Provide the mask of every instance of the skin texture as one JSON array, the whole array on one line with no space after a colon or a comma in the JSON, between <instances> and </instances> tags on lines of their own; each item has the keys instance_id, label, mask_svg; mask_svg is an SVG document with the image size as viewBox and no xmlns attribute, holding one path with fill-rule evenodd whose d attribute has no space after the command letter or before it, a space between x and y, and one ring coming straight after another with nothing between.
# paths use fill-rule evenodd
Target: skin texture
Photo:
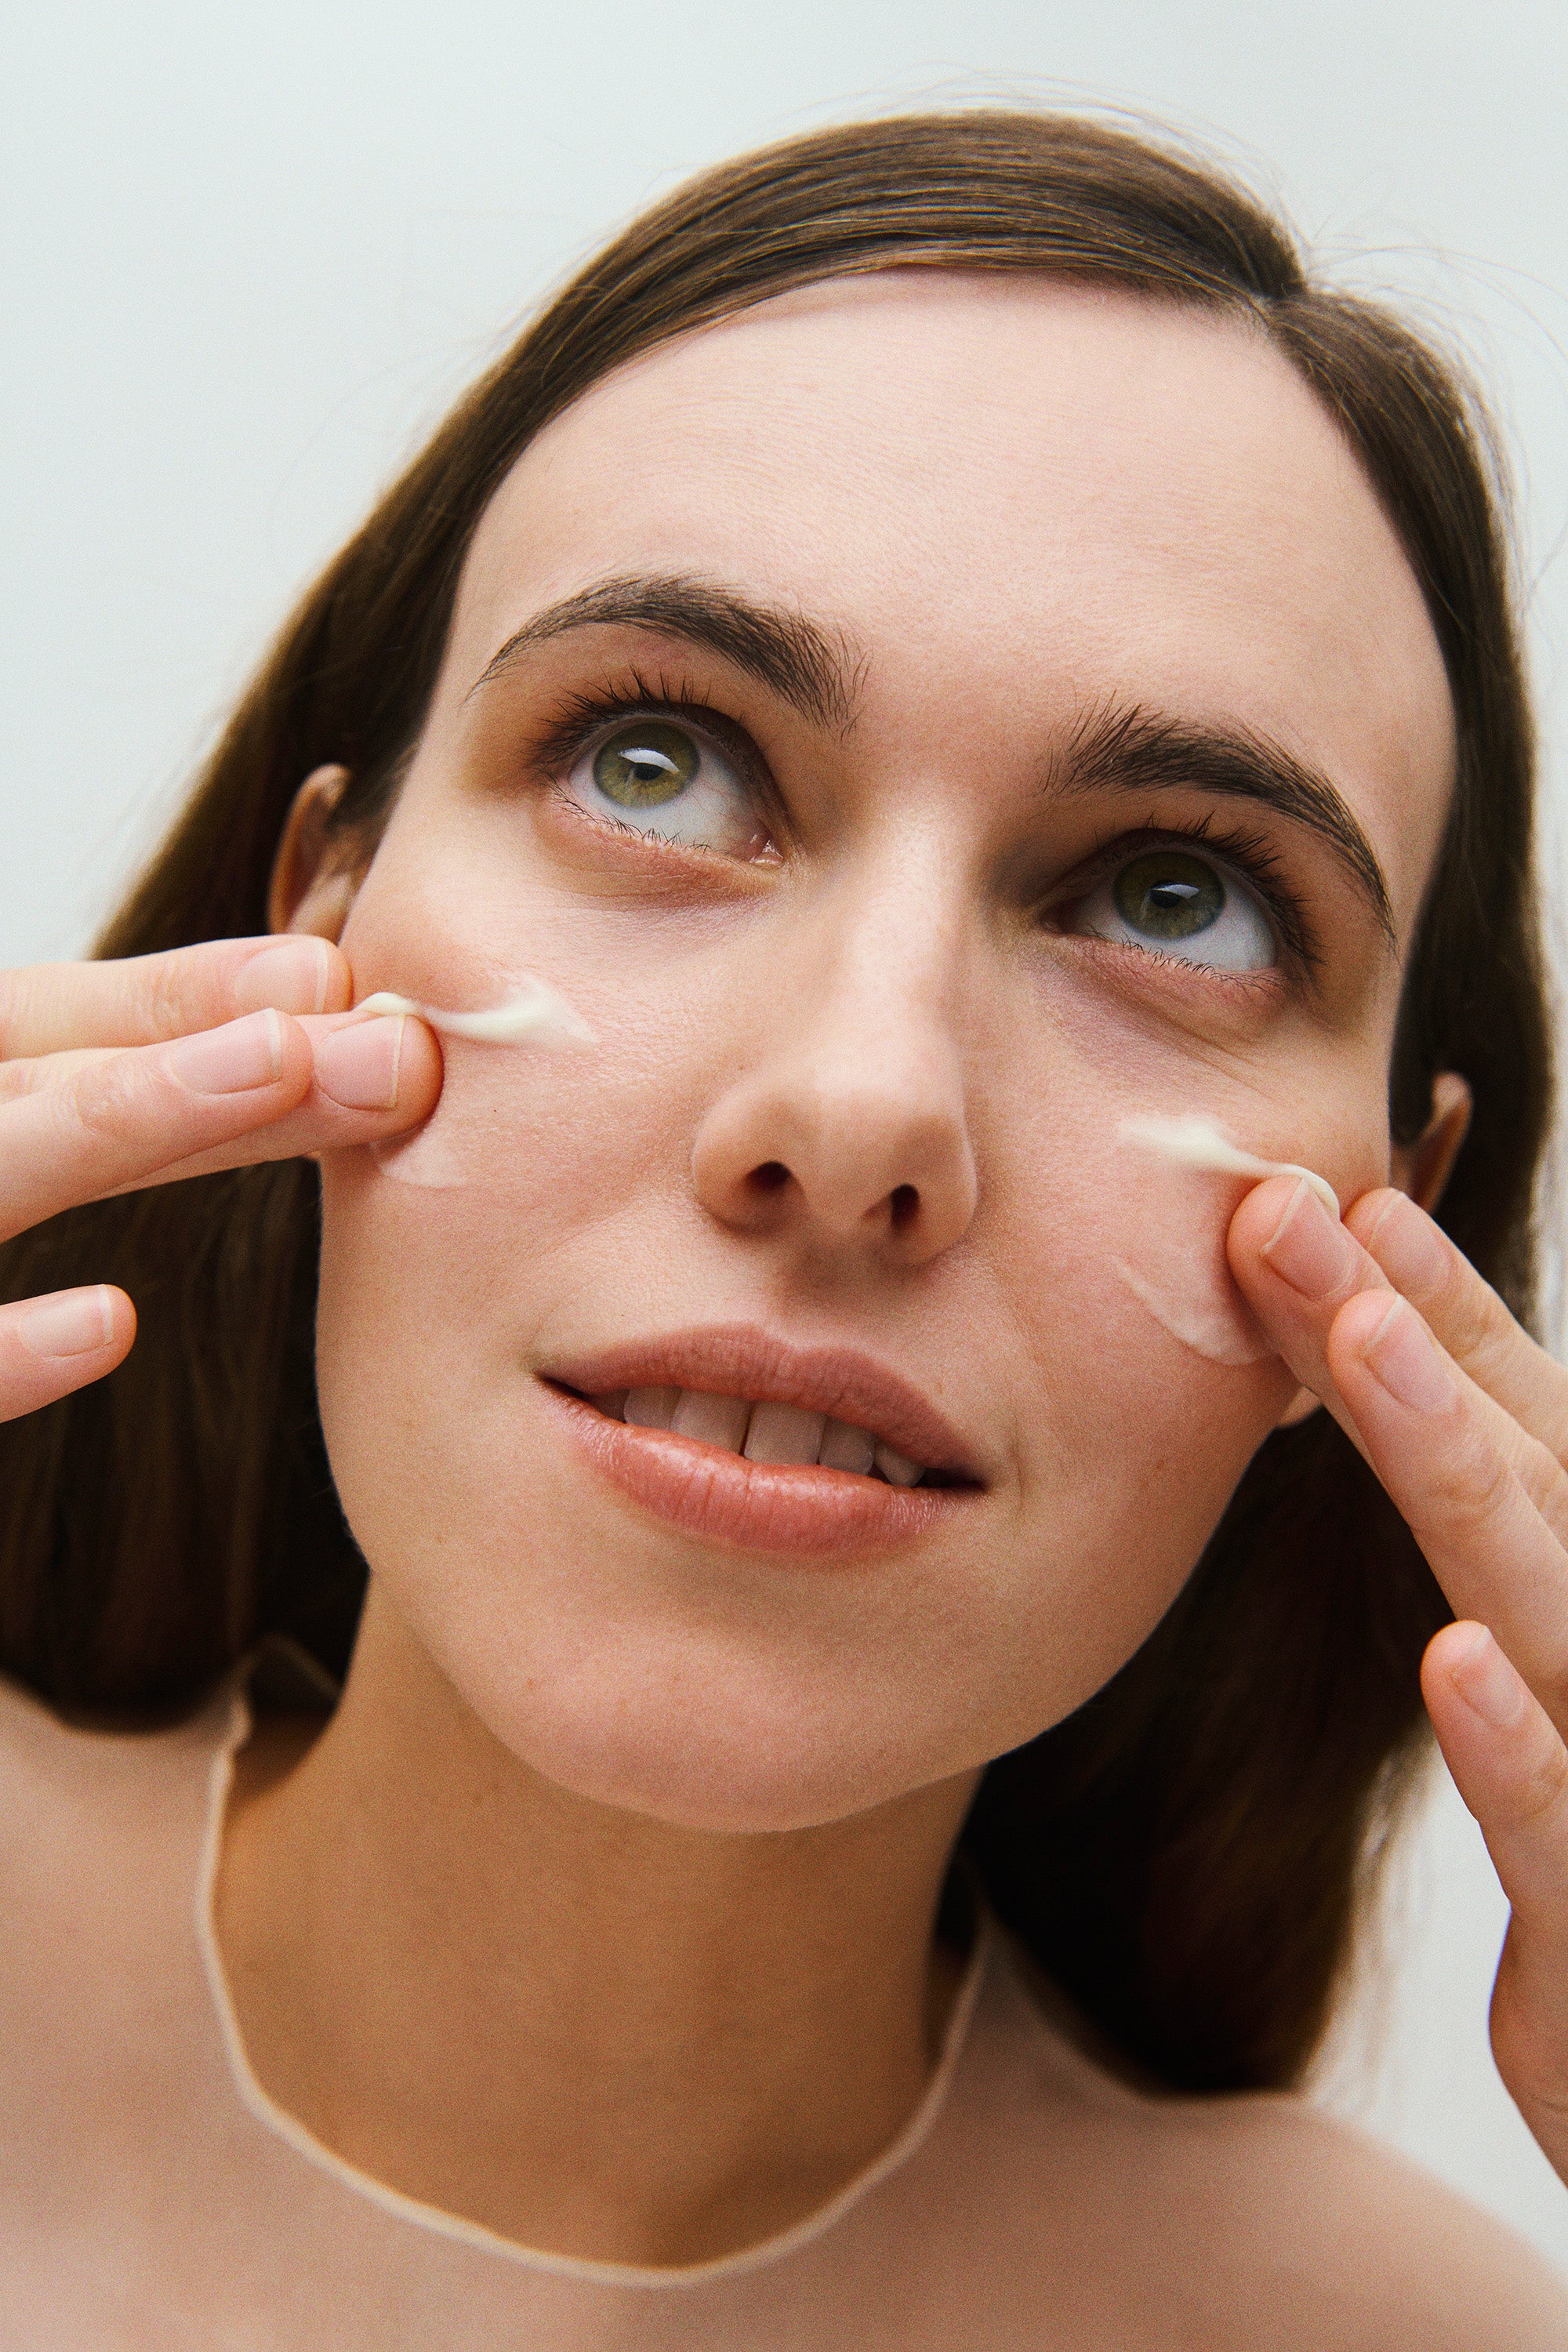
<instances>
[{"instance_id":1,"label":"skin texture","mask_svg":"<svg viewBox=\"0 0 1568 2352\"><path fill-rule=\"evenodd\" d=\"M1386 1076L1402 963L1448 801L1452 719L1437 648L1400 550L1334 428L1268 345L1239 324L1043 283L900 273L786 298L637 362L555 420L501 485L471 547L435 702L385 835L363 871L323 835L339 771L306 782L277 869L276 921L339 943L355 990L479 1007L532 971L563 992L600 1042L575 1057L446 1042L441 1101L420 1139L447 1173L406 1183L359 1132L311 1130L326 1149L319 1384L335 1479L374 1579L344 1700L303 1758L282 1734L255 1739L228 1829L218 1927L249 2051L272 2095L366 2170L531 2243L614 2260L691 2262L796 2220L888 2142L926 2082L953 1981L931 1925L952 1843L983 1762L1076 1707L1127 1658L1169 1605L1266 1431L1323 1396L1367 1450L1467 1608L1491 1621L1552 1709L1568 1615L1559 1472L1521 1424L1568 1443L1563 1378L1510 1327L1468 1354L1466 1494L1364 1368L1395 1235L1436 1233L1390 1181L1431 1202L1464 1129L1464 1087L1446 1082L1430 1137L1396 1166L1386 1132ZM540 1376L616 1343L715 1322L870 1355L945 1415L980 1483L909 1533L811 1557L679 1529L605 1477ZM1115 845L1237 817L1198 790L1068 789L1074 743L1100 714L1130 706L1271 739L1333 781L1384 869L1392 939L1324 841L1270 809L1245 810L1321 954L1237 974L1085 934L1078 909ZM1562 2000L1568 1822L1560 1741L1533 1698L1505 1734L1479 1727L1471 1627L1439 1637L1427 1674L1435 1722L1510 1885L1532 1889L1504 1963L1515 2091L1538 2131L1568 2070ZM745 850L650 845L585 813L541 743L571 698L605 690L713 709L754 748L765 824ZM598 625L546 636L487 679L500 648L546 606L634 572L716 583L814 623L844 661L845 707L806 716L725 656L647 626ZM1291 1183L1163 1171L1118 1149L1122 1117L1213 1116L1251 1152L1318 1168L1348 1202L1357 1269L1324 1304L1289 1287L1277 1235ZM1113 1271L1134 1244L1256 1318L1269 1353L1221 1364L1182 1346ZM1531 1465L1533 1554L1512 1600L1489 1473ZM429 1109L437 1047L410 1021L393 1134ZM1449 1267L1435 1328L1464 1354L1475 1277ZM289 1078L308 1087L300 1024L281 1022ZM1518 1830L1527 1783L1552 1801Z\"/></svg>"}]
</instances>

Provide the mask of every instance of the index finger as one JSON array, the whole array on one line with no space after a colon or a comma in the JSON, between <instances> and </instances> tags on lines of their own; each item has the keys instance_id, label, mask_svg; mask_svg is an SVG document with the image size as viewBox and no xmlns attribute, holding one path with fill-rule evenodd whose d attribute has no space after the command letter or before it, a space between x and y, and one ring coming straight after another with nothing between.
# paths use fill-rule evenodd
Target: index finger
<instances>
[{"instance_id":1,"label":"index finger","mask_svg":"<svg viewBox=\"0 0 1568 2352\"><path fill-rule=\"evenodd\" d=\"M346 960L331 942L312 935L290 934L216 940L134 959L43 964L0 972L0 1059L36 1056L76 1048L137 1046L219 1026L248 1012L269 1009L304 1015L346 1010L352 1002L352 980Z\"/></svg>"},{"instance_id":2,"label":"index finger","mask_svg":"<svg viewBox=\"0 0 1568 2352\"><path fill-rule=\"evenodd\" d=\"M1318 1396L1363 1454L1366 1450L1355 1422L1338 1393L1326 1351L1329 1334L1340 1308L1361 1291L1392 1287L1382 1269L1344 1225L1331 1220L1302 1179L1281 1174L1258 1182L1242 1199L1227 1229L1226 1248L1230 1271L1278 1352L1300 1382Z\"/></svg>"}]
</instances>

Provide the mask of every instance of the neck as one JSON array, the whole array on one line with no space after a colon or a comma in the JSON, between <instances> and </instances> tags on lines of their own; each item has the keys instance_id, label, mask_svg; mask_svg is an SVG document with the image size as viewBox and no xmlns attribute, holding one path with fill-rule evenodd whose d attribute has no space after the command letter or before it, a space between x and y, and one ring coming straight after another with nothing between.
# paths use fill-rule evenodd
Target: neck
<instances>
[{"instance_id":1,"label":"neck","mask_svg":"<svg viewBox=\"0 0 1568 2352\"><path fill-rule=\"evenodd\" d=\"M406 2193L543 2249L611 2262L678 2265L712 2258L777 2232L821 2205L894 2139L927 2088L956 1986L958 1963L933 1940L934 1911L973 1780L948 1780L850 1820L803 1831L742 1835L682 1829L574 1797L532 1770L490 1735L374 1585L348 1684L333 1720L301 1759L259 1738L237 1780L218 1891L217 1932L252 2066L273 2098L351 2163Z\"/></svg>"}]
</instances>

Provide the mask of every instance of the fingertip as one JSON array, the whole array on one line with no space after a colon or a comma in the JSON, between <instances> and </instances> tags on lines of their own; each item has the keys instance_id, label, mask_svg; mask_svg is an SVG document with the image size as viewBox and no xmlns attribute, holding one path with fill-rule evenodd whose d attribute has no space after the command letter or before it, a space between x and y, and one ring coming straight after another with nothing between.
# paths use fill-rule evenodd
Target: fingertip
<instances>
[{"instance_id":1,"label":"fingertip","mask_svg":"<svg viewBox=\"0 0 1568 2352\"><path fill-rule=\"evenodd\" d=\"M0 1307L0 1421L10 1421L56 1402L114 1372L128 1354L135 1336L136 1316L130 1298L115 1286L100 1283L48 1294Z\"/></svg>"},{"instance_id":2,"label":"fingertip","mask_svg":"<svg viewBox=\"0 0 1568 2352\"><path fill-rule=\"evenodd\" d=\"M427 1117L440 1093L442 1067L440 1052L427 1025L412 1013L375 1013L369 1017L337 1018L311 1031L315 1083L323 1100L338 1110L374 1117L379 1133L393 1132Z\"/></svg>"},{"instance_id":3,"label":"fingertip","mask_svg":"<svg viewBox=\"0 0 1568 2352\"><path fill-rule=\"evenodd\" d=\"M1374 1266L1365 1289L1355 1291L1336 1309L1323 1341L1323 1352L1342 1363L1346 1356L1363 1357L1384 1323L1403 1307L1415 1316L1415 1308L1378 1276Z\"/></svg>"},{"instance_id":4,"label":"fingertip","mask_svg":"<svg viewBox=\"0 0 1568 2352\"><path fill-rule=\"evenodd\" d=\"M127 1293L116 1286L105 1284L99 1286L105 1309L107 1335L106 1345L118 1348L121 1355L128 1352L137 1335L138 1318L135 1305Z\"/></svg>"},{"instance_id":5,"label":"fingertip","mask_svg":"<svg viewBox=\"0 0 1568 2352\"><path fill-rule=\"evenodd\" d=\"M126 1294L112 1285L96 1284L58 1291L19 1302L5 1311L5 1321L27 1359L40 1365L55 1366L122 1356L133 1339L136 1328L135 1309Z\"/></svg>"},{"instance_id":6,"label":"fingertip","mask_svg":"<svg viewBox=\"0 0 1568 2352\"><path fill-rule=\"evenodd\" d=\"M1233 1213L1227 1231L1226 1250L1232 1270L1240 1280L1246 1275L1256 1276L1263 1262L1265 1251L1277 1234L1300 1191L1302 1179L1290 1175L1270 1176L1248 1187Z\"/></svg>"},{"instance_id":7,"label":"fingertip","mask_svg":"<svg viewBox=\"0 0 1568 2352\"><path fill-rule=\"evenodd\" d=\"M231 985L236 1013L268 1009L297 1015L317 1015L345 1010L352 1002L353 977L341 950L331 941L314 933L300 932L269 937L237 971Z\"/></svg>"},{"instance_id":8,"label":"fingertip","mask_svg":"<svg viewBox=\"0 0 1568 2352\"><path fill-rule=\"evenodd\" d=\"M277 1051L277 1073L274 1083L284 1090L289 1107L303 1099L313 1083L315 1062L314 1045L302 1017L279 1008L268 1008L268 1018L273 1023Z\"/></svg>"},{"instance_id":9,"label":"fingertip","mask_svg":"<svg viewBox=\"0 0 1568 2352\"><path fill-rule=\"evenodd\" d=\"M1401 1203L1414 1207L1407 1195L1392 1186L1379 1186L1359 1195L1343 1214L1342 1222L1361 1245L1371 1254L1377 1235L1390 1213L1396 1211Z\"/></svg>"},{"instance_id":10,"label":"fingertip","mask_svg":"<svg viewBox=\"0 0 1568 2352\"><path fill-rule=\"evenodd\" d=\"M1422 1664L1422 1685L1430 1708L1435 1692L1452 1692L1490 1733L1506 1732L1517 1727L1531 1704L1528 1687L1486 1626L1468 1619L1444 1628L1429 1643Z\"/></svg>"},{"instance_id":11,"label":"fingertip","mask_svg":"<svg viewBox=\"0 0 1568 2352\"><path fill-rule=\"evenodd\" d=\"M333 1013L348 1010L353 1003L354 987L352 971L346 958L335 942L321 938L317 943L324 953L322 1001L318 1010L325 1013Z\"/></svg>"},{"instance_id":12,"label":"fingertip","mask_svg":"<svg viewBox=\"0 0 1568 2352\"><path fill-rule=\"evenodd\" d=\"M1459 1618L1440 1628L1427 1643L1421 1663L1421 1675L1424 1690L1430 1681L1440 1680L1450 1685L1456 1673L1468 1662L1483 1655L1491 1637L1488 1629L1478 1622Z\"/></svg>"},{"instance_id":13,"label":"fingertip","mask_svg":"<svg viewBox=\"0 0 1568 2352\"><path fill-rule=\"evenodd\" d=\"M437 1034L426 1022L416 1015L404 1016L403 1038L399 1062L396 1108L399 1118L411 1125L419 1123L434 1110L444 1084L444 1059Z\"/></svg>"}]
</instances>

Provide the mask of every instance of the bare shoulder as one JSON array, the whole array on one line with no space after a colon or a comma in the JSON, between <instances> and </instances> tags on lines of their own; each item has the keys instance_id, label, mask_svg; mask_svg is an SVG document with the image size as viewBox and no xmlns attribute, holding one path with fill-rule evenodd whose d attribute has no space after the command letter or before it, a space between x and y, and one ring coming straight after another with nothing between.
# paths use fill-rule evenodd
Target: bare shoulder
<instances>
[{"instance_id":1,"label":"bare shoulder","mask_svg":"<svg viewBox=\"0 0 1568 2352\"><path fill-rule=\"evenodd\" d=\"M1565 2352L1568 2343L1568 2279L1500 2221L1388 2147L1294 2095L1272 2094L1193 2098L1154 2095L1131 2087L1079 2050L1032 2004L1037 2036L1023 2131L1038 2155L1026 2170L1058 2222L1066 2208L1079 2245L1093 2244L1106 2306L1138 2314L1144 2332L1124 2339L1225 2352Z\"/></svg>"},{"instance_id":2,"label":"bare shoulder","mask_svg":"<svg viewBox=\"0 0 1568 2352\"><path fill-rule=\"evenodd\" d=\"M1242 2330L1237 2341L1385 2347L1394 2352L1562 2352L1568 2344L1568 2281L1505 2224L1389 2147L1295 2097L1273 2095L1174 2104L1161 2124L1172 2183L1184 2176L1206 2246L1201 2257L1224 2273L1224 2242L1250 2251L1250 2275L1271 2322L1267 2336Z\"/></svg>"},{"instance_id":3,"label":"bare shoulder","mask_svg":"<svg viewBox=\"0 0 1568 2352\"><path fill-rule=\"evenodd\" d=\"M174 1794L200 1783L217 1744L221 1706L216 1702L165 1725L104 1719L81 1723L62 1718L46 1701L10 1677L0 1673L0 1848L18 1865L47 1850L61 1837L101 1827L111 1843L123 1826L121 1816L141 1819L150 1786L162 1782Z\"/></svg>"},{"instance_id":4,"label":"bare shoulder","mask_svg":"<svg viewBox=\"0 0 1568 2352\"><path fill-rule=\"evenodd\" d=\"M23 1931L9 1939L0 1972L0 2020L13 2027L69 2003L89 1962L105 1965L120 1945L132 1949L142 1923L155 1916L163 1888L178 1889L199 1848L207 1787L219 1742L219 1709L211 1706L179 1724L153 1729L84 1726L64 1721L39 1698L9 1678L0 1677L0 1898Z\"/></svg>"}]
</instances>

